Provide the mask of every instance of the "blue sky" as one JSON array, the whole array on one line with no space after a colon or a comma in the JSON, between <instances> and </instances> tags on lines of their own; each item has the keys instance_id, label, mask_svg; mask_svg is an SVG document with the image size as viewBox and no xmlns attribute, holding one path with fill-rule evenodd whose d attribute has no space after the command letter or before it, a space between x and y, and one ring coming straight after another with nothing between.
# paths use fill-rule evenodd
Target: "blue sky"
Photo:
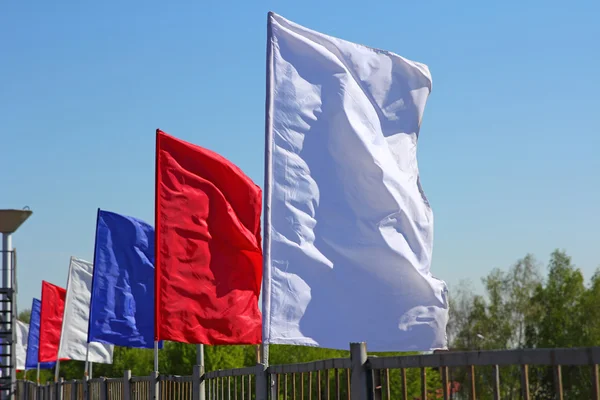
<instances>
[{"instance_id":1,"label":"blue sky","mask_svg":"<svg viewBox=\"0 0 600 400\"><path fill-rule=\"evenodd\" d=\"M218 152L237 164L262 186L263 156L266 16L269 9L305 26L345 39L388 50L427 64L433 75L433 87L421 129L419 156L422 184L435 212L434 274L454 285L464 278L476 282L494 267L507 267L530 251L545 263L554 248L564 248L589 278L600 262L600 99L599 2L517 1L488 2L392 1L374 3L346 1L249 1L227 2L103 1L4 1L0 7L0 110L2 129L0 136L0 208L29 206L35 213L12 239L19 252L19 308L30 307L32 296L39 296L41 279L65 286L70 255L92 260L96 207L153 220L154 133L157 128Z\"/></svg>"}]
</instances>

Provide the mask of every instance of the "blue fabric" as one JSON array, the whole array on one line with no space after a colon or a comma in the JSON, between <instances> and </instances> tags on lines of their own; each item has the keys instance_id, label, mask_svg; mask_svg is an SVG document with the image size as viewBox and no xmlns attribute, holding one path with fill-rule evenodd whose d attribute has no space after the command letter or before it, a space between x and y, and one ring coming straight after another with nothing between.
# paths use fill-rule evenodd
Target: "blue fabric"
<instances>
[{"instance_id":1,"label":"blue fabric","mask_svg":"<svg viewBox=\"0 0 600 400\"><path fill-rule=\"evenodd\" d=\"M141 220L98 209L92 289L90 308L90 324L88 332L88 342L97 342L135 348L154 348L154 228ZM161 341L158 347L162 347Z\"/></svg>"},{"instance_id":2,"label":"blue fabric","mask_svg":"<svg viewBox=\"0 0 600 400\"><path fill-rule=\"evenodd\" d=\"M32 304L30 319L29 330L27 342L27 348L25 368L28 370L31 369L36 369L38 364L39 341L40 329L41 301L34 298ZM44 362L46 363L40 363L40 369L50 369L55 368L56 362Z\"/></svg>"}]
</instances>

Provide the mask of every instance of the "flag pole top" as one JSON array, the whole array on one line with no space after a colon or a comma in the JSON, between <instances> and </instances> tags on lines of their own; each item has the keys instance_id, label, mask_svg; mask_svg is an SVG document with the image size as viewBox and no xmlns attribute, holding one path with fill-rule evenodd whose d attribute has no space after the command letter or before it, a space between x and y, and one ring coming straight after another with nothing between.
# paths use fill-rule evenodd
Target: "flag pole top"
<instances>
[{"instance_id":1,"label":"flag pole top","mask_svg":"<svg viewBox=\"0 0 600 400\"><path fill-rule=\"evenodd\" d=\"M13 209L0 209L0 232L4 234L12 234L32 215L32 211L27 207L21 210Z\"/></svg>"}]
</instances>

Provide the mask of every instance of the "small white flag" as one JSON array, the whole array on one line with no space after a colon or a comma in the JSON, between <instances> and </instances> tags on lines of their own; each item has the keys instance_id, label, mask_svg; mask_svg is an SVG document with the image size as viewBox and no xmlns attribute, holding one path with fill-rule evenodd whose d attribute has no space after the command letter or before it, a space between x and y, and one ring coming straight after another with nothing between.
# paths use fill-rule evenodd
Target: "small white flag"
<instances>
[{"instance_id":1,"label":"small white flag","mask_svg":"<svg viewBox=\"0 0 600 400\"><path fill-rule=\"evenodd\" d=\"M58 358L61 359L66 358L72 360L86 361L86 354L88 350L87 336L89 325L89 316L93 269L93 265L86 261L71 257L68 280L61 337ZM89 345L89 362L112 364L113 350L115 346L92 342Z\"/></svg>"},{"instance_id":2,"label":"small white flag","mask_svg":"<svg viewBox=\"0 0 600 400\"><path fill-rule=\"evenodd\" d=\"M21 321L17 320L16 323L16 369L21 371L25 370L26 359L27 349L27 344L29 329L29 325Z\"/></svg>"},{"instance_id":3,"label":"small white flag","mask_svg":"<svg viewBox=\"0 0 600 400\"><path fill-rule=\"evenodd\" d=\"M265 343L306 345L347 350L350 342L366 341L370 351L423 351L446 348L446 328L448 317L447 285L430 274L433 238L433 215L420 184L417 163L417 141L424 108L431 89L431 76L427 66L386 51L374 49L318 33L271 13L269 17L267 130L266 163L265 266L263 292L263 339Z\"/></svg>"}]
</instances>

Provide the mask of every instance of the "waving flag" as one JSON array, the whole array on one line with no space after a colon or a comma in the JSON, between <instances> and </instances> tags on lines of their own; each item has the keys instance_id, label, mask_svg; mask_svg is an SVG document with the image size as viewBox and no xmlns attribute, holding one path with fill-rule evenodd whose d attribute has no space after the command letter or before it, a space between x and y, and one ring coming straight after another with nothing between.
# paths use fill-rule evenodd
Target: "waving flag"
<instances>
[{"instance_id":1,"label":"waving flag","mask_svg":"<svg viewBox=\"0 0 600 400\"><path fill-rule=\"evenodd\" d=\"M200 344L256 344L261 342L261 315L257 305L262 274L262 257L260 233L261 191L238 167L216 153L180 140L157 130L156 199L156 334L158 339Z\"/></svg>"},{"instance_id":2,"label":"waving flag","mask_svg":"<svg viewBox=\"0 0 600 400\"><path fill-rule=\"evenodd\" d=\"M98 209L95 251L93 285L90 309L90 326L87 340L127 347L154 348L154 228L141 220Z\"/></svg>"},{"instance_id":3,"label":"waving flag","mask_svg":"<svg viewBox=\"0 0 600 400\"><path fill-rule=\"evenodd\" d=\"M87 342L88 334L93 265L86 261L71 256L69 271L61 336L60 340L59 359L65 359L112 364L113 346L95 342Z\"/></svg>"},{"instance_id":4,"label":"waving flag","mask_svg":"<svg viewBox=\"0 0 600 400\"><path fill-rule=\"evenodd\" d=\"M264 337L266 343L294 344L346 349L349 342L366 341L371 351L415 351L445 348L448 304L446 283L432 276L430 269L433 240L433 213L420 185L417 163L417 141L423 113L431 88L431 76L427 66L386 51L374 49L328 36L306 28L274 14L268 14L268 79L266 156L265 277L263 289Z\"/></svg>"},{"instance_id":5,"label":"waving flag","mask_svg":"<svg viewBox=\"0 0 600 400\"><path fill-rule=\"evenodd\" d=\"M16 360L16 369L20 371L25 370L27 349L27 342L29 329L29 325L21 321L17 320L16 323L16 342L15 346Z\"/></svg>"},{"instance_id":6,"label":"waving flag","mask_svg":"<svg viewBox=\"0 0 600 400\"><path fill-rule=\"evenodd\" d=\"M42 280L41 316L40 319L40 327L39 344L38 359L39 363L57 361L62 327L66 293L65 289Z\"/></svg>"},{"instance_id":7,"label":"waving flag","mask_svg":"<svg viewBox=\"0 0 600 400\"><path fill-rule=\"evenodd\" d=\"M40 300L34 298L32 302L29 329L27 341L27 349L25 367L28 370L37 368L38 362L39 339L40 331L40 320L41 304ZM55 367L56 363L55 361L52 362L40 363L40 369L51 369Z\"/></svg>"}]
</instances>

